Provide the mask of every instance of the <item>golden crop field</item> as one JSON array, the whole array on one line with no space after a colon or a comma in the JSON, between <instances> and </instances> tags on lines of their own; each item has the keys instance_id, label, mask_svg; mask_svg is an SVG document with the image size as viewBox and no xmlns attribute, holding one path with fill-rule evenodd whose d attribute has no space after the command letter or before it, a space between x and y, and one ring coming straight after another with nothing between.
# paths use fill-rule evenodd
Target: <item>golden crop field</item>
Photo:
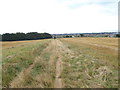
<instances>
[{"instance_id":1,"label":"golden crop field","mask_svg":"<svg viewBox=\"0 0 120 90\"><path fill-rule=\"evenodd\" d=\"M0 42L1 45L2 43L2 47L3 49L6 48L13 48L20 45L24 45L29 43L32 42L32 43L35 42L42 41L40 40L31 40L27 41L17 41L5 42Z\"/></svg>"},{"instance_id":2,"label":"golden crop field","mask_svg":"<svg viewBox=\"0 0 120 90\"><path fill-rule=\"evenodd\" d=\"M5 88L58 88L118 88L118 38L94 38L86 37L84 38L67 38L51 39L41 40L25 41L7 42L3 42L2 45L2 61L2 86Z\"/></svg>"}]
</instances>

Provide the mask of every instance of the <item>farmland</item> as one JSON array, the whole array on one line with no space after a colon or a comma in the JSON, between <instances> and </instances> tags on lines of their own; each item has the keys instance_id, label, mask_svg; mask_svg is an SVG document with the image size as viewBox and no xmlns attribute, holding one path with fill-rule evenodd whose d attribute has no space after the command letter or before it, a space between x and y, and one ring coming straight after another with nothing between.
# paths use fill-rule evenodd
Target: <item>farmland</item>
<instances>
[{"instance_id":1,"label":"farmland","mask_svg":"<svg viewBox=\"0 0 120 90\"><path fill-rule=\"evenodd\" d=\"M6 88L59 88L117 88L118 86L118 38L90 38L84 37L82 38L69 38L49 39L39 40L23 41L3 42L2 45L2 76L2 86Z\"/></svg>"}]
</instances>

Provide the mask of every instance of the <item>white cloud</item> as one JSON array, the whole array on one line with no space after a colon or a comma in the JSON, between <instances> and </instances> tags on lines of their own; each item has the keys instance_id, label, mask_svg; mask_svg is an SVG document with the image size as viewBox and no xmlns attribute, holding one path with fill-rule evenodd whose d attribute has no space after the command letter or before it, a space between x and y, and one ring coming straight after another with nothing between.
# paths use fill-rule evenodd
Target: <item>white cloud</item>
<instances>
[{"instance_id":1,"label":"white cloud","mask_svg":"<svg viewBox=\"0 0 120 90\"><path fill-rule=\"evenodd\" d=\"M0 3L0 13L1 11L0 18L0 25L1 25L0 29L0 33L13 32L39 32L58 33L67 33L92 32L111 31L117 30L117 20L118 22L117 13L117 8L116 4L117 0L104 0L107 2L112 2L114 3L106 6L102 5L102 6L97 3L101 2L105 2L102 0L63 0L65 1L59 0L1 0ZM78 3L82 3L83 5L79 7L73 9L68 6L75 4L77 4ZM88 4L91 3L93 4Z\"/></svg>"}]
</instances>

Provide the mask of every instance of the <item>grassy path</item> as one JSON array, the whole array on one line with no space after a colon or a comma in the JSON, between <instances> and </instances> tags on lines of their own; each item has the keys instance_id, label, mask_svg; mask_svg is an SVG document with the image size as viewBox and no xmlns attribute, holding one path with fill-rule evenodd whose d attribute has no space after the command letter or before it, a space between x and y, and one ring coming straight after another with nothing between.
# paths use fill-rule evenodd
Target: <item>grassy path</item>
<instances>
[{"instance_id":1,"label":"grassy path","mask_svg":"<svg viewBox=\"0 0 120 90\"><path fill-rule=\"evenodd\" d=\"M38 74L36 76L38 78L39 78L36 84L37 85L31 85L31 87L39 87L43 88L47 87L62 88L63 86L63 81L61 75L62 75L62 71L63 67L62 65L63 55L70 53L70 50L66 47L65 47L61 41L57 40L51 40L51 41L48 46L44 49L40 55L41 56L36 57L33 61L35 61L30 65L29 66L29 67L24 69L19 73L18 74L11 82L9 87L13 88L22 87L20 88L25 87L30 87L29 83L26 82L26 81L31 78L27 78L25 77L31 76L32 78L36 77L31 74L31 72L37 72L33 69L35 68L39 68L42 66L38 67L36 66L41 63L45 64L46 62L46 66L43 66L45 69L43 76L40 71L37 71ZM49 78L46 77L50 77L52 78L52 77L54 78L50 80L52 81L49 81ZM46 80L41 79L43 78L46 78ZM24 83L28 83L26 84L24 86ZM43 80L41 83L40 80ZM47 60L49 61L45 61L45 59ZM36 80L31 81L33 82ZM51 75L48 74L50 73ZM45 82L46 84L43 83ZM53 82L54 80L54 84ZM48 68L45 68L46 67Z\"/></svg>"},{"instance_id":2,"label":"grassy path","mask_svg":"<svg viewBox=\"0 0 120 90\"><path fill-rule=\"evenodd\" d=\"M54 85L54 88L62 88L62 81L61 77L62 67L62 61L61 52L59 52L58 42L59 41L55 40L54 41L57 47L56 48L55 47L58 58L56 64L56 73Z\"/></svg>"},{"instance_id":3,"label":"grassy path","mask_svg":"<svg viewBox=\"0 0 120 90\"><path fill-rule=\"evenodd\" d=\"M57 57L56 68L56 78L55 79L54 88L63 88L64 86L64 82L62 78L63 69L64 67L63 66L63 62L64 56L66 56L71 57L69 56L73 55L72 51L65 46L60 40L54 40L55 43L56 41L56 47L57 45L56 50L57 55L58 59Z\"/></svg>"}]
</instances>

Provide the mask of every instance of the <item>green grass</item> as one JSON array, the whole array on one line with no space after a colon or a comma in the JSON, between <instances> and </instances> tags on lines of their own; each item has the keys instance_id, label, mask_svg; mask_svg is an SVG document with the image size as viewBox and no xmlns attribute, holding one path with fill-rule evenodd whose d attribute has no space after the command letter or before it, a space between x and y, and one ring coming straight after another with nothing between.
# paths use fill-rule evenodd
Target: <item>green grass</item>
<instances>
[{"instance_id":1,"label":"green grass","mask_svg":"<svg viewBox=\"0 0 120 90\"><path fill-rule=\"evenodd\" d=\"M43 88L51 88L49 87L53 88L54 87L55 73L55 65L50 65L49 60L50 62L51 51L49 51L42 53L43 54L39 57L41 58L37 58L38 60L36 64L35 62L35 64L31 71L29 75L30 76L26 78L24 84L23 82L23 87L28 87ZM31 83L30 82L29 84L30 80L32 80Z\"/></svg>"},{"instance_id":2,"label":"green grass","mask_svg":"<svg viewBox=\"0 0 120 90\"><path fill-rule=\"evenodd\" d=\"M3 83L2 81L3 87L9 87L10 82L16 77L19 72L25 68L26 68L31 65L34 61L35 58L40 55L43 49L46 48L49 42L49 40L45 40L47 41L34 42L26 45L13 48L8 49L4 49L3 52L3 66L2 64L3 68L2 74L3 78L2 76Z\"/></svg>"}]
</instances>

